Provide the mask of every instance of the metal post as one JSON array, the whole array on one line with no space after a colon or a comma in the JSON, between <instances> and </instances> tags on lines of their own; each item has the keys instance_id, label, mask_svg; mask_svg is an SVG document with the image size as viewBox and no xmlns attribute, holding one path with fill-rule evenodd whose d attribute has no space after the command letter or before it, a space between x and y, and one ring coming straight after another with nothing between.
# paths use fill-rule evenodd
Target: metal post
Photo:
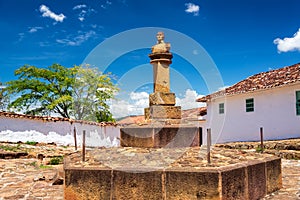
<instances>
[{"instance_id":1,"label":"metal post","mask_svg":"<svg viewBox=\"0 0 300 200\"><path fill-rule=\"evenodd\" d=\"M210 153L211 145L211 129L209 129L211 128L207 129L207 161L209 165L211 162L211 156L210 155L211 151Z\"/></svg>"},{"instance_id":2,"label":"metal post","mask_svg":"<svg viewBox=\"0 0 300 200\"><path fill-rule=\"evenodd\" d=\"M263 127L260 127L260 134L261 146L260 144L261 148L261 152L265 151L264 150L264 144L263 139L264 141L263 136Z\"/></svg>"},{"instance_id":3,"label":"metal post","mask_svg":"<svg viewBox=\"0 0 300 200\"><path fill-rule=\"evenodd\" d=\"M74 140L75 146L75 150L77 150L77 141L76 132L76 128L74 126Z\"/></svg>"},{"instance_id":4,"label":"metal post","mask_svg":"<svg viewBox=\"0 0 300 200\"><path fill-rule=\"evenodd\" d=\"M86 132L87 131L83 130L83 137L82 150L82 161L85 162L85 142Z\"/></svg>"}]
</instances>

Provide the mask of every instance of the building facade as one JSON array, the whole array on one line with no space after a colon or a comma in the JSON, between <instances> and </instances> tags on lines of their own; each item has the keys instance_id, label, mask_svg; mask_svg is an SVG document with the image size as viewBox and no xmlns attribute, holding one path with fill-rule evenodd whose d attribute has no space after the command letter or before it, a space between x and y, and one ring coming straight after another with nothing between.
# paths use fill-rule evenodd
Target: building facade
<instances>
[{"instance_id":1,"label":"building facade","mask_svg":"<svg viewBox=\"0 0 300 200\"><path fill-rule=\"evenodd\" d=\"M260 140L260 129L262 126L265 140L271 140L293 138L300 138L300 63L295 65L257 74L250 77L234 85L223 90L206 96L196 100L199 102L206 102L207 106L207 115L205 116L206 122L202 125L204 130L210 128L212 133L212 138L214 143L218 143L236 141L256 141Z\"/></svg>"}]
</instances>

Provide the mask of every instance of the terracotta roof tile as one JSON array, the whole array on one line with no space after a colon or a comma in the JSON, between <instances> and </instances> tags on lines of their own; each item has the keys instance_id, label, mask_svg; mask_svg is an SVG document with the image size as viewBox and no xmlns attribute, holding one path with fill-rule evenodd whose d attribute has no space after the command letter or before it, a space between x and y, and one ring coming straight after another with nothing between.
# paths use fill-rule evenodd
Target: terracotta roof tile
<instances>
[{"instance_id":1,"label":"terracotta roof tile","mask_svg":"<svg viewBox=\"0 0 300 200\"><path fill-rule=\"evenodd\" d=\"M64 121L68 121L71 123L75 123L73 122L84 124L94 125L99 126L106 126L111 125L115 126L116 124L117 123L106 122L96 123L98 122L85 121L81 120L77 120L66 118L57 117L43 116L38 116L30 115L20 114L9 112L0 111L0 116L4 116L10 118L31 119L29 120L40 120L50 122Z\"/></svg>"},{"instance_id":2,"label":"terracotta roof tile","mask_svg":"<svg viewBox=\"0 0 300 200\"><path fill-rule=\"evenodd\" d=\"M260 73L249 77L237 83L236 84L225 89L198 99L196 100L199 102L205 102L213 98L226 95L233 95L246 93L260 90L274 88L292 84L296 83L300 83L300 63L290 66L278 69Z\"/></svg>"}]
</instances>

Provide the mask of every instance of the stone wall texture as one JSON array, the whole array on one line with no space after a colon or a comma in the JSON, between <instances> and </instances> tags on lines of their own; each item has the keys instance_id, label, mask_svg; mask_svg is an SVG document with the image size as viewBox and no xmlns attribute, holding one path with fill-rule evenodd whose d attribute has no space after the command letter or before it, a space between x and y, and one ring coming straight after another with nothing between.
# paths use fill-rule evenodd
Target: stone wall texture
<instances>
[{"instance_id":1,"label":"stone wall texture","mask_svg":"<svg viewBox=\"0 0 300 200\"><path fill-rule=\"evenodd\" d=\"M85 168L69 168L65 166L65 200L84 199L96 199L121 200L125 199L138 200L155 200L159 199L166 200L205 200L256 200L262 198L267 194L279 189L282 187L281 176L281 158L273 157L264 160L231 165L223 167L203 167L198 169L192 168L172 168L142 171L126 169L93 168L89 167Z\"/></svg>"}]
</instances>

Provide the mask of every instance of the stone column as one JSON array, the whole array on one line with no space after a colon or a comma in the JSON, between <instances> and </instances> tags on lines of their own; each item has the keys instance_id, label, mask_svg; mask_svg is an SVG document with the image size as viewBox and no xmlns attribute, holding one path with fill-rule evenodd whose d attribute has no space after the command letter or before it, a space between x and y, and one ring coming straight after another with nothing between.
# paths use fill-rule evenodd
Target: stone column
<instances>
[{"instance_id":1,"label":"stone column","mask_svg":"<svg viewBox=\"0 0 300 200\"><path fill-rule=\"evenodd\" d=\"M166 52L160 52L158 53L153 53L149 55L151 60L150 62L153 66L153 72L154 92L149 95L149 108L145 108L145 119L148 121L161 121L173 123L179 123L181 118L181 106L175 106L176 102L175 101L175 94L170 92L170 77L169 66L172 62L172 57L173 57L172 53Z\"/></svg>"}]
</instances>

